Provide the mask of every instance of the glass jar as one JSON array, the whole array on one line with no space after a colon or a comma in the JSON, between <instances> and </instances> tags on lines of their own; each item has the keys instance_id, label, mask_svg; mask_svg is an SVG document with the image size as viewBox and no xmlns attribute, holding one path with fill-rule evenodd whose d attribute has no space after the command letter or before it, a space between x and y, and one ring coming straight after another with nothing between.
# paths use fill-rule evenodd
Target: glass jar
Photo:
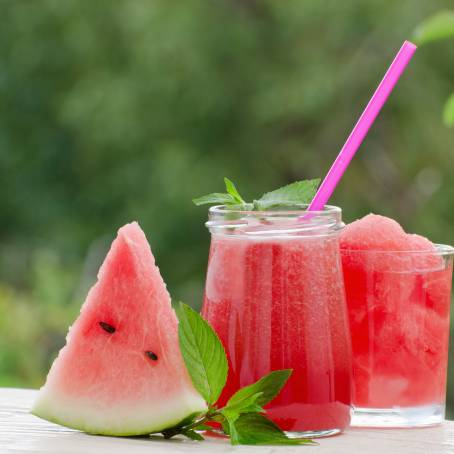
<instances>
[{"instance_id":1,"label":"glass jar","mask_svg":"<svg viewBox=\"0 0 454 454\"><path fill-rule=\"evenodd\" d=\"M327 205L323 211L306 213L307 206L299 206L290 211L235 211L222 206L210 207L207 225L212 235L202 313L217 332L227 352L229 364L228 382L218 403L224 404L235 391L254 382L272 370L293 368L293 373L282 391L266 408L269 417L291 436L325 436L338 433L347 427L350 421L351 375L351 350L339 245L339 233L342 228L341 208Z\"/></svg>"}]
</instances>

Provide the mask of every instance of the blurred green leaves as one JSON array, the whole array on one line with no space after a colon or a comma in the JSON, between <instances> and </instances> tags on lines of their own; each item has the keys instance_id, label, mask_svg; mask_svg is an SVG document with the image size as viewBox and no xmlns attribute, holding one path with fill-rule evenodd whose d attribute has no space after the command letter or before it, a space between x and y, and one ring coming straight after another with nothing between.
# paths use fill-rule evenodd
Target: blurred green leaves
<instances>
[{"instance_id":1,"label":"blurred green leaves","mask_svg":"<svg viewBox=\"0 0 454 454\"><path fill-rule=\"evenodd\" d=\"M413 37L416 44L421 45L436 41L454 37L454 11L448 10L438 12L424 20L415 30Z\"/></svg>"},{"instance_id":2,"label":"blurred green leaves","mask_svg":"<svg viewBox=\"0 0 454 454\"><path fill-rule=\"evenodd\" d=\"M0 282L0 386L14 386L35 387L40 386L58 349L62 347L67 329L79 312L81 301L77 301L73 292L73 277L68 271L62 267L58 257L48 251L42 250L36 250L32 257L30 271L31 290L15 288L5 282Z\"/></svg>"},{"instance_id":3,"label":"blurred green leaves","mask_svg":"<svg viewBox=\"0 0 454 454\"><path fill-rule=\"evenodd\" d=\"M443 114L443 119L445 124L449 126L454 126L454 92L448 99L444 107Z\"/></svg>"},{"instance_id":4,"label":"blurred green leaves","mask_svg":"<svg viewBox=\"0 0 454 454\"><path fill-rule=\"evenodd\" d=\"M428 43L434 42L447 39L454 39L454 10L445 10L436 13L424 20L416 29L414 33L414 39L418 45L424 45ZM446 125L451 127L454 126L454 92L446 101L443 111L443 120Z\"/></svg>"}]
</instances>

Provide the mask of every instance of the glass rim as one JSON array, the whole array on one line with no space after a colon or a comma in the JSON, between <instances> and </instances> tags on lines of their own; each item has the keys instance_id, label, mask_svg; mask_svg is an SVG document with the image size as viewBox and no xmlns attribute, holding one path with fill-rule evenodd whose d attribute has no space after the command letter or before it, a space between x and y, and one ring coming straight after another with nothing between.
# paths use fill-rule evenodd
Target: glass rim
<instances>
[{"instance_id":1,"label":"glass rim","mask_svg":"<svg viewBox=\"0 0 454 454\"><path fill-rule=\"evenodd\" d=\"M324 210L308 211L309 204L295 204L291 206L300 208L298 209L266 210L256 210L232 209L225 205L218 205L210 207L208 211L210 215L217 215L234 214L246 216L296 216L301 216L308 212L316 216L341 214L342 210L341 208L333 205L325 205ZM251 206L253 204L247 204Z\"/></svg>"},{"instance_id":2,"label":"glass rim","mask_svg":"<svg viewBox=\"0 0 454 454\"><path fill-rule=\"evenodd\" d=\"M437 243L433 243L435 250L389 250L367 249L354 249L340 248L341 253L344 252L350 253L383 255L388 254L417 255L430 254L434 254L438 256L454 256L454 247L449 245Z\"/></svg>"}]
</instances>

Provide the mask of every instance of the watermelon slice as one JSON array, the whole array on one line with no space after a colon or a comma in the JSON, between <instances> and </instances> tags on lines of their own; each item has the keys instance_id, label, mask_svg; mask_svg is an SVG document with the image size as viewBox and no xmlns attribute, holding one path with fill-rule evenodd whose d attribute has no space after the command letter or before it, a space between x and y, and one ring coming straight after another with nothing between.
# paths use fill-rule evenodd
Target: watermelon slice
<instances>
[{"instance_id":1,"label":"watermelon slice","mask_svg":"<svg viewBox=\"0 0 454 454\"><path fill-rule=\"evenodd\" d=\"M136 222L121 227L98 274L98 281L90 291L78 317L67 336L67 343L53 363L44 386L40 391L32 410L35 415L71 428L79 429L89 433L122 436L140 435L159 431L174 425L191 415L206 410L206 405L202 397L195 390L188 374L179 348L177 319L170 303L170 298L155 262L145 235Z\"/></svg>"}]
</instances>

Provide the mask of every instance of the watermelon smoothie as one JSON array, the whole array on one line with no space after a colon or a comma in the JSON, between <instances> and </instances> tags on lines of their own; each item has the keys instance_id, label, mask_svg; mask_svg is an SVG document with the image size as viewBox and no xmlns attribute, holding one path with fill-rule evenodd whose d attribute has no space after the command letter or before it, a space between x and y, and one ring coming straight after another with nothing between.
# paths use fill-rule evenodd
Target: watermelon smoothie
<instances>
[{"instance_id":1,"label":"watermelon smoothie","mask_svg":"<svg viewBox=\"0 0 454 454\"><path fill-rule=\"evenodd\" d=\"M355 409L353 424L363 426L407 426L430 425L442 422L444 418L448 353L449 320L453 250L450 246L434 245L422 236L406 234L397 222L381 216L370 215L347 226L341 236L342 259L353 348L353 373L354 383L353 402Z\"/></svg>"},{"instance_id":2,"label":"watermelon smoothie","mask_svg":"<svg viewBox=\"0 0 454 454\"><path fill-rule=\"evenodd\" d=\"M293 369L293 373L283 390L266 408L268 415L284 430L291 434L317 436L335 434L346 428L350 422L351 376L351 351L339 249L339 232L342 225L340 208L329 207L302 223L297 221L302 211L286 212L233 212L214 206L210 211L210 220L207 224L212 234L203 309L203 314L217 332L226 350L229 362L229 377L219 402L222 406L235 391L254 382L270 371L287 368Z\"/></svg>"}]
</instances>

